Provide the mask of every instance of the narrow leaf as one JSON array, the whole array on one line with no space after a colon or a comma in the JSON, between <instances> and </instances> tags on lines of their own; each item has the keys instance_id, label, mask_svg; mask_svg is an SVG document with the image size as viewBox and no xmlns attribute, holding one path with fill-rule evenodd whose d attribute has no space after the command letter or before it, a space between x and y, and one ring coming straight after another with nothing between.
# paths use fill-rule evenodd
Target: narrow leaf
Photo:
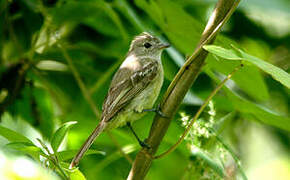
<instances>
[{"instance_id":1,"label":"narrow leaf","mask_svg":"<svg viewBox=\"0 0 290 180\"><path fill-rule=\"evenodd\" d=\"M13 142L25 142L32 143L28 138L17 132L7 128L0 125L0 135L7 139L8 141Z\"/></svg>"},{"instance_id":2,"label":"narrow leaf","mask_svg":"<svg viewBox=\"0 0 290 180\"><path fill-rule=\"evenodd\" d=\"M234 50L230 49L225 49L219 46L213 45L206 45L204 46L203 47L203 48L211 53L215 54L216 55L225 59L234 60L242 60L242 59Z\"/></svg>"},{"instance_id":3,"label":"narrow leaf","mask_svg":"<svg viewBox=\"0 0 290 180\"><path fill-rule=\"evenodd\" d=\"M38 147L31 143L27 142L12 142L14 143L10 143L6 145L5 146L5 147L14 149L22 152L27 154L31 156L36 160L39 161L39 155L41 155L45 156L45 153L41 150L42 149Z\"/></svg>"},{"instance_id":4,"label":"narrow leaf","mask_svg":"<svg viewBox=\"0 0 290 180\"><path fill-rule=\"evenodd\" d=\"M236 92L232 91L225 85L223 88L225 91L230 101L236 110L243 113L252 115L257 119L262 122L266 124L280 128L285 130L290 131L290 121L289 117L286 117L274 112L267 108L259 104L257 104L246 99L242 97L238 94ZM205 72L213 79L217 82L219 82L218 78L216 77L212 71L208 70Z\"/></svg>"},{"instance_id":5,"label":"narrow leaf","mask_svg":"<svg viewBox=\"0 0 290 180\"><path fill-rule=\"evenodd\" d=\"M290 76L288 73L281 69L265 61L251 55L250 55L235 47L235 51L223 48L218 46L212 45L205 45L207 46L202 47L211 53L212 53L223 58L230 60L244 60L256 66L265 72L269 74L276 80L288 88L290 88Z\"/></svg>"},{"instance_id":6,"label":"narrow leaf","mask_svg":"<svg viewBox=\"0 0 290 180\"><path fill-rule=\"evenodd\" d=\"M228 97L230 98L234 105L236 109L240 111L240 112L253 114L254 116L262 122L266 124L278 127L282 129L290 131L290 119L287 117L285 117L276 113L265 107L249 101L240 96L232 91L231 92L228 88L226 91Z\"/></svg>"},{"instance_id":7,"label":"narrow leaf","mask_svg":"<svg viewBox=\"0 0 290 180\"><path fill-rule=\"evenodd\" d=\"M57 151L63 140L66 134L71 126L77 123L76 121L72 121L70 122L64 123L53 135L52 139L51 140L51 145L54 151L54 152L58 152Z\"/></svg>"},{"instance_id":8,"label":"narrow leaf","mask_svg":"<svg viewBox=\"0 0 290 180\"><path fill-rule=\"evenodd\" d=\"M274 79L278 81L288 88L290 88L290 77L289 73L288 73L281 69L265 61L253 56L246 53L241 50L238 49L238 50L241 54L241 57L245 60L255 65L261 69L265 72L271 75Z\"/></svg>"}]
</instances>

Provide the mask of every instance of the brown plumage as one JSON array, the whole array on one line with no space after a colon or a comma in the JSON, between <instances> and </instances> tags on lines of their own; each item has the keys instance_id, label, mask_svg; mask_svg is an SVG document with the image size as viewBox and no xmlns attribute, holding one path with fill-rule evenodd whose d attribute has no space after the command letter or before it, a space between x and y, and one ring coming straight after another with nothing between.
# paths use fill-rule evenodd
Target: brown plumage
<instances>
[{"instance_id":1,"label":"brown plumage","mask_svg":"<svg viewBox=\"0 0 290 180\"><path fill-rule=\"evenodd\" d=\"M131 44L127 57L113 77L109 90L102 107L102 115L100 123L98 125L82 146L77 154L71 162L70 168L76 166L84 154L89 148L95 139L101 132L115 128L123 125L127 122L132 122L138 119L144 115L143 110L151 108L156 100L163 82L163 70L161 62L161 50L169 46L162 44L160 40L147 33L143 33L140 35L135 37Z\"/></svg>"}]
</instances>

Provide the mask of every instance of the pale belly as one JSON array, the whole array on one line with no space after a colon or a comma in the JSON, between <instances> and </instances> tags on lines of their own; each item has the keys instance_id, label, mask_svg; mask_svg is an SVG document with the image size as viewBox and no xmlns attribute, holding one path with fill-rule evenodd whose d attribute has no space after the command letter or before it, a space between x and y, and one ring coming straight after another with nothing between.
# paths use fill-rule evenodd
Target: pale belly
<instances>
[{"instance_id":1,"label":"pale belly","mask_svg":"<svg viewBox=\"0 0 290 180\"><path fill-rule=\"evenodd\" d=\"M157 75L157 77L139 94L133 99L131 103L126 106L123 110L118 113L116 117L115 116L112 120L111 119L107 125L106 130L108 130L119 127L124 125L128 122L134 122L134 121L139 119L146 114L143 111L142 113L143 109L152 109L155 102L156 101L163 83L163 71L161 74Z\"/></svg>"}]
</instances>

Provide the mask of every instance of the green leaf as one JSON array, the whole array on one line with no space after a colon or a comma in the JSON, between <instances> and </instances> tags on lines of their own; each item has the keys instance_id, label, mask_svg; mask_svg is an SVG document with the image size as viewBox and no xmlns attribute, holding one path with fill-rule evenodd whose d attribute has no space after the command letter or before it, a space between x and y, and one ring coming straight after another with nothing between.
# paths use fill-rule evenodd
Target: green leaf
<instances>
[{"instance_id":1,"label":"green leaf","mask_svg":"<svg viewBox=\"0 0 290 180\"><path fill-rule=\"evenodd\" d=\"M127 39L127 34L123 25L119 17L116 13L111 6L111 3L107 3L99 0L96 2L91 1L83 2L78 2L70 1L62 5L61 8L54 8L49 11L52 17L52 22L58 26L66 22L78 24L79 23L83 23L88 25L92 27L96 30L106 35L117 37L121 34L124 39Z\"/></svg>"},{"instance_id":2,"label":"green leaf","mask_svg":"<svg viewBox=\"0 0 290 180\"><path fill-rule=\"evenodd\" d=\"M261 69L265 72L271 75L274 79L278 81L284 85L288 88L290 88L290 77L289 73L285 72L285 71L269 63L256 57L250 55L246 53L241 50L239 50L243 59L255 65Z\"/></svg>"},{"instance_id":3,"label":"green leaf","mask_svg":"<svg viewBox=\"0 0 290 180\"><path fill-rule=\"evenodd\" d=\"M51 145L55 153L56 153L64 138L66 134L71 126L77 123L76 121L72 121L70 122L64 123L53 135L52 139L51 140Z\"/></svg>"},{"instance_id":4,"label":"green leaf","mask_svg":"<svg viewBox=\"0 0 290 180\"><path fill-rule=\"evenodd\" d=\"M235 48L235 51L227 49L225 49L221 47L213 45L207 45L203 48L210 52L216 55L229 60L244 60L256 66L265 72L269 74L276 80L288 88L290 88L290 75L286 72L283 70L267 62L258 58L248 54L237 48Z\"/></svg>"},{"instance_id":5,"label":"green leaf","mask_svg":"<svg viewBox=\"0 0 290 180\"><path fill-rule=\"evenodd\" d=\"M237 94L227 89L226 91L229 98L230 98L234 105L237 110L244 113L248 113L252 114L258 119L262 122L269 125L278 127L279 128L290 131L290 119L272 111L269 109L261 105L254 103L243 98Z\"/></svg>"},{"instance_id":6,"label":"green leaf","mask_svg":"<svg viewBox=\"0 0 290 180\"><path fill-rule=\"evenodd\" d=\"M103 1L99 1L97 4L99 9L93 13L100 12L97 16L90 16L92 17L88 19L84 22L86 23L92 27L93 27L98 31L99 31L104 34L117 37L121 34L123 38L123 39L128 40L128 37L124 27L122 24L122 22L118 15L114 10L111 5L111 3L108 3ZM117 28L114 27L118 26L117 27ZM109 25L108 27L106 26Z\"/></svg>"},{"instance_id":7,"label":"green leaf","mask_svg":"<svg viewBox=\"0 0 290 180\"><path fill-rule=\"evenodd\" d=\"M77 169L72 170L69 174L69 176L70 180L86 180L85 176L83 174L80 170L76 168Z\"/></svg>"},{"instance_id":8,"label":"green leaf","mask_svg":"<svg viewBox=\"0 0 290 180\"><path fill-rule=\"evenodd\" d=\"M260 101L265 101L269 99L269 94L267 86L264 80L263 76L258 68L254 66L245 66L242 68L237 72L235 74L232 78L241 90L242 90L254 99ZM226 59L221 58L213 54L214 55L210 54L209 55L207 59L208 66L209 66L216 71L219 72L223 74L229 74L235 67L239 66L240 62L238 61L230 61Z\"/></svg>"},{"instance_id":9,"label":"green leaf","mask_svg":"<svg viewBox=\"0 0 290 180\"><path fill-rule=\"evenodd\" d=\"M52 22L57 25L60 25L65 22L73 22L78 23L90 17L90 15L94 15L97 9L98 9L98 5L97 3L89 2L77 2L71 1L62 5L61 8L54 8L50 9L49 13L52 17Z\"/></svg>"},{"instance_id":10,"label":"green leaf","mask_svg":"<svg viewBox=\"0 0 290 180\"><path fill-rule=\"evenodd\" d=\"M65 161L71 159L75 156L78 151L79 150L65 150L67 151L62 151L58 152L58 156L60 160ZM106 153L102 151L94 150L91 149L87 151L84 156L88 155L95 154L105 155Z\"/></svg>"},{"instance_id":11,"label":"green leaf","mask_svg":"<svg viewBox=\"0 0 290 180\"><path fill-rule=\"evenodd\" d=\"M145 11L151 18L162 30L167 36L174 45L180 49L183 53L187 54L192 53L201 35L202 31L204 25L184 10L180 5L173 1L165 0L155 1L137 0L136 3L137 6Z\"/></svg>"},{"instance_id":12,"label":"green leaf","mask_svg":"<svg viewBox=\"0 0 290 180\"><path fill-rule=\"evenodd\" d=\"M263 106L250 101L242 97L236 93L232 91L225 85L223 88L225 91L228 97L236 110L240 112L253 115L255 118L266 124L280 128L285 130L290 131L290 121L289 117L285 117L279 114L274 112ZM213 72L209 70L206 70L207 74L213 79L217 82L220 82Z\"/></svg>"},{"instance_id":13,"label":"green leaf","mask_svg":"<svg viewBox=\"0 0 290 180\"><path fill-rule=\"evenodd\" d=\"M192 53L201 33L204 26L203 22L199 21L182 8L178 3L171 1L166 0L156 1L158 2L153 1L137 0L136 2L137 6L144 10L152 19L163 31L169 39L173 46L179 49L183 53L188 55ZM260 101L263 101L269 98L267 87L262 76L256 67L248 67L243 69L243 74L239 73L234 77L235 81L243 91L244 91L253 98L254 98ZM209 64L215 67L220 72L227 74L236 66L234 62L231 64L227 63L226 67L223 63L210 61ZM169 54L174 62L179 66L183 65L184 60L183 56L175 50L172 50L175 48L170 48L166 50ZM223 36L217 36L217 42L221 44L228 43L235 43L231 40ZM174 74L169 70L170 73L167 73L167 66L165 69L165 75L168 79L168 74ZM130 19L138 24L138 18L133 18L137 15ZM140 25L140 27L143 31L147 29L144 25ZM252 79L246 78L244 74L245 73L253 78ZM257 87L260 91L258 95L257 95L256 91Z\"/></svg>"},{"instance_id":14,"label":"green leaf","mask_svg":"<svg viewBox=\"0 0 290 180\"><path fill-rule=\"evenodd\" d=\"M215 54L223 58L231 60L242 60L242 59L237 53L237 52L232 49L225 49L221 47L214 45L204 45L203 48L211 53Z\"/></svg>"},{"instance_id":15,"label":"green leaf","mask_svg":"<svg viewBox=\"0 0 290 180\"><path fill-rule=\"evenodd\" d=\"M13 142L22 142L33 143L30 140L21 134L17 132L7 128L0 125L0 135L7 139L8 141Z\"/></svg>"},{"instance_id":16,"label":"green leaf","mask_svg":"<svg viewBox=\"0 0 290 180\"><path fill-rule=\"evenodd\" d=\"M44 155L45 157L45 153L41 150L42 149L38 147L31 143L27 142L14 142L7 144L5 147L14 149L25 153L30 155L31 156L36 160L39 161L39 155Z\"/></svg>"}]
</instances>

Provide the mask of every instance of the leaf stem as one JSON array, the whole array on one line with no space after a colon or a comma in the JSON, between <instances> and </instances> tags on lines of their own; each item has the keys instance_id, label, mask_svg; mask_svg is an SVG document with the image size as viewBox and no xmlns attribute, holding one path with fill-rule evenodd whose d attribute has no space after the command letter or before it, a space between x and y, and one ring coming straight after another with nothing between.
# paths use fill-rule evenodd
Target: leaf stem
<instances>
[{"instance_id":1,"label":"leaf stem","mask_svg":"<svg viewBox=\"0 0 290 180\"><path fill-rule=\"evenodd\" d=\"M51 153L48 148L42 141L41 139L37 138L37 140L40 144L45 150L48 154L48 156L46 156L47 159L55 165L55 168L56 166L59 170L64 179L69 180L69 178L62 168L59 164L59 162L57 156L55 154L51 154Z\"/></svg>"},{"instance_id":2,"label":"leaf stem","mask_svg":"<svg viewBox=\"0 0 290 180\"><path fill-rule=\"evenodd\" d=\"M80 88L83 95L93 111L96 117L99 118L101 116L101 112L97 110L97 109L93 101L90 96L90 94L87 90L85 86L85 85L81 79L80 75L73 64L71 57L68 54L67 50L59 43L58 44L59 46L68 64L68 65L72 72Z\"/></svg>"}]
</instances>

